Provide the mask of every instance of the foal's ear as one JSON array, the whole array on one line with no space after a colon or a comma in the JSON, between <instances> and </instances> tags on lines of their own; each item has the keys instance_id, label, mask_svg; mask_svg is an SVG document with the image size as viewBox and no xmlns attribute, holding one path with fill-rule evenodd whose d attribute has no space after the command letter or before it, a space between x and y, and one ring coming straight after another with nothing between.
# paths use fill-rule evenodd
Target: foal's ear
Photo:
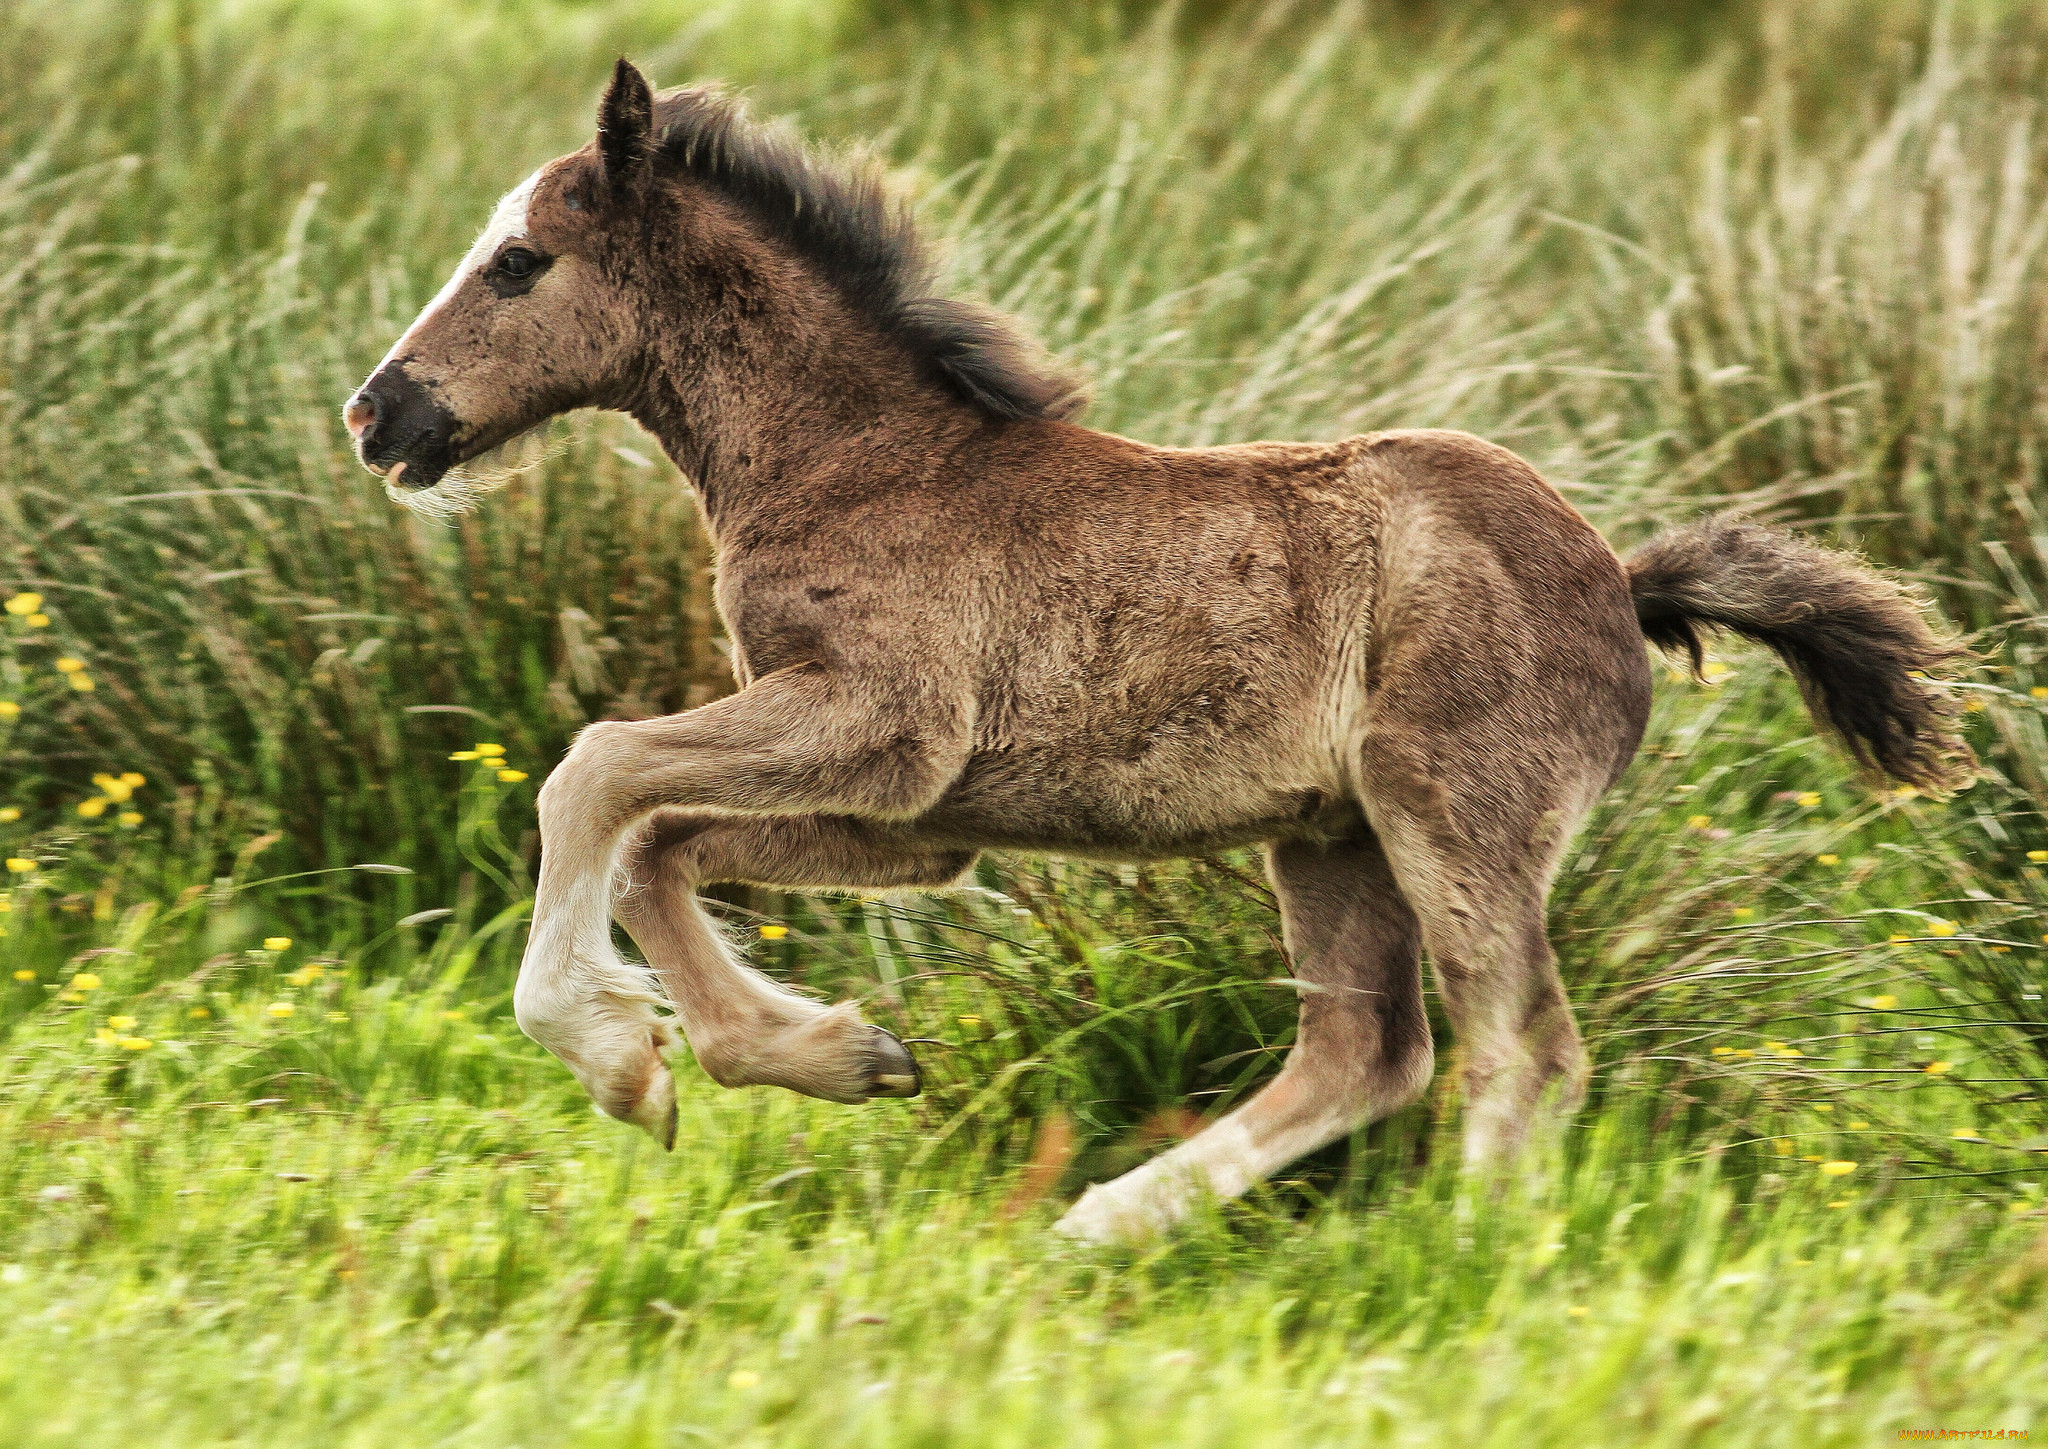
<instances>
[{"instance_id":1,"label":"foal's ear","mask_svg":"<svg viewBox=\"0 0 2048 1449\"><path fill-rule=\"evenodd\" d=\"M647 79L623 57L618 60L612 81L599 106L598 141L608 188L616 198L639 193L651 173L651 145L653 121L653 98Z\"/></svg>"}]
</instances>

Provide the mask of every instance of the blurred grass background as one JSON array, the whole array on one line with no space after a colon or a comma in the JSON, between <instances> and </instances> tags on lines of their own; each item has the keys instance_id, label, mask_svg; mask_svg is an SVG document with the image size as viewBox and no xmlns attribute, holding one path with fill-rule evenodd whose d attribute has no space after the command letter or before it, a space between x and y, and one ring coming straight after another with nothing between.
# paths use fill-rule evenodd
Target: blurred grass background
<instances>
[{"instance_id":1,"label":"blurred grass background","mask_svg":"<svg viewBox=\"0 0 2048 1449\"><path fill-rule=\"evenodd\" d=\"M1024 4L385 3L20 0L0 19L0 596L0 843L10 864L0 940L0 1187L22 1211L2 1229L0 1416L54 1444L93 1435L272 1442L296 1414L367 1443L404 1440L426 1403L370 1389L429 1351L486 1365L432 1374L444 1442L508 1443L525 1415L554 1443L816 1435L852 1423L874 1443L1098 1441L1153 1425L1189 1442L1268 1443L1274 1403L1300 1411L1301 1443L1419 1434L1615 1443L1830 1440L1970 1406L2022 1423L2040 1407L2042 1298L2023 1243L2044 1202L2048 793L2048 373L2048 16L2021 3ZM869 147L944 245L949 285L1013 311L1094 379L1093 425L1173 444L1454 425L1516 447L1623 546L1707 507L1798 525L1915 575L1975 637L1986 664L1965 686L1986 779L1951 804L1872 792L1823 743L1770 660L1726 651L1708 689L1665 676L1645 756L1602 808L1558 887L1552 928L1600 1073L1567 1157L1515 1204L1460 1203L1436 1142L1457 1127L1452 1085L1164 1254L1116 1266L1060 1259L1036 1235L1048 1193L1127 1166L1271 1073L1293 1019L1270 901L1249 858L1140 869L992 860L964 902L817 902L732 891L726 912L766 964L924 1038L930 1092L912 1108L857 1111L713 1090L686 1065L683 1146L665 1163L587 1118L569 1077L519 1039L506 1011L533 859L532 790L584 722L686 709L729 687L693 504L658 448L619 418L565 419L516 484L449 529L400 515L348 455L338 406L440 283L502 190L588 136L601 80L622 52L662 84L720 76L820 139ZM880 1293L952 1305L956 1337L882 1307L871 1349L848 1346L835 1261ZM29 1411L85 1362L121 1364L147 1392L73 1417ZM555 1352L626 1398L584 1420L534 1389ZM1570 1361L1586 1387L1503 1402L1522 1361ZM1204 1369L1226 1384L1214 1426L1168 1402ZM1029 1408L1050 1362L1072 1371L1057 1413ZM247 1350L264 1386L208 1365L224 1343ZM487 741L524 780L446 757Z\"/></svg>"}]
</instances>

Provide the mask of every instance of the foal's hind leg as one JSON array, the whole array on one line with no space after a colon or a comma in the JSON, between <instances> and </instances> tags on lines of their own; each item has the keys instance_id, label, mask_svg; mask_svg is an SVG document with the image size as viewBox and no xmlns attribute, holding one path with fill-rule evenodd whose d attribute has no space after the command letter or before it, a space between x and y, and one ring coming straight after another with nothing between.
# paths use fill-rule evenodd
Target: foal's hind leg
<instances>
[{"instance_id":1,"label":"foal's hind leg","mask_svg":"<svg viewBox=\"0 0 2048 1449\"><path fill-rule=\"evenodd\" d=\"M1405 764L1401 753L1367 754L1369 812L1404 894L1414 906L1462 1064L1465 1163L1470 1169L1512 1162L1535 1124L1566 1119L1582 1100L1589 1066L1546 934L1546 901L1553 873L1598 779L1578 784L1541 770L1502 768L1481 776L1457 771L1453 748Z\"/></svg>"},{"instance_id":2,"label":"foal's hind leg","mask_svg":"<svg viewBox=\"0 0 2048 1449\"><path fill-rule=\"evenodd\" d=\"M698 886L730 880L792 888L936 888L955 882L972 864L973 853L938 851L903 842L892 828L839 817L718 817L675 814L656 817L628 856L629 885L613 908L660 978L695 1057L708 1075L724 1086L773 1085L841 1103L917 1094L920 1079L914 1059L893 1034L864 1022L851 1002L828 1006L792 991L745 964L697 900Z\"/></svg>"},{"instance_id":3,"label":"foal's hind leg","mask_svg":"<svg viewBox=\"0 0 2048 1449\"><path fill-rule=\"evenodd\" d=\"M1278 1168L1417 1098L1432 1070L1432 1045L1422 1004L1417 920L1396 886L1378 842L1368 836L1326 848L1282 843L1269 851L1269 872L1279 895L1286 945L1304 989L1297 1040L1281 1073L1252 1100L1163 1155L1107 1185L1091 1188L1058 1224L1060 1231L1096 1242L1135 1236L1172 1225L1205 1193L1236 1197Z\"/></svg>"}]
</instances>

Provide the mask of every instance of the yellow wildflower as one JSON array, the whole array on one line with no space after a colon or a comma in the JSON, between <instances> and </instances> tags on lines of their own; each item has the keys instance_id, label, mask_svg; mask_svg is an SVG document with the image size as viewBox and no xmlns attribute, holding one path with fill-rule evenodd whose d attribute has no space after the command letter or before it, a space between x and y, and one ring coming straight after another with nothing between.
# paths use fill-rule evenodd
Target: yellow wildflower
<instances>
[{"instance_id":1,"label":"yellow wildflower","mask_svg":"<svg viewBox=\"0 0 2048 1449\"><path fill-rule=\"evenodd\" d=\"M1960 1140L1975 1141L1985 1141L1979 1132L1971 1128L1958 1128L1952 1134L1952 1138Z\"/></svg>"},{"instance_id":2,"label":"yellow wildflower","mask_svg":"<svg viewBox=\"0 0 2048 1449\"><path fill-rule=\"evenodd\" d=\"M1718 680L1733 673L1731 666L1717 660L1707 662L1702 669L1703 675L1710 680Z\"/></svg>"},{"instance_id":3,"label":"yellow wildflower","mask_svg":"<svg viewBox=\"0 0 2048 1449\"><path fill-rule=\"evenodd\" d=\"M36 973L29 969L18 969L13 974L13 979L18 982L28 982L36 979Z\"/></svg>"},{"instance_id":4,"label":"yellow wildflower","mask_svg":"<svg viewBox=\"0 0 2048 1449\"><path fill-rule=\"evenodd\" d=\"M73 690L80 692L92 692L96 687L95 683L89 676L82 674L73 674L68 676L68 683Z\"/></svg>"},{"instance_id":5,"label":"yellow wildflower","mask_svg":"<svg viewBox=\"0 0 2048 1449\"><path fill-rule=\"evenodd\" d=\"M454 1008L441 1011L441 1019L452 1021L459 1021L465 1019L466 1013L464 1009Z\"/></svg>"},{"instance_id":6,"label":"yellow wildflower","mask_svg":"<svg viewBox=\"0 0 2048 1449\"><path fill-rule=\"evenodd\" d=\"M1695 814L1687 818L1687 827L1696 830L1703 830L1712 825L1712 816L1705 814Z\"/></svg>"},{"instance_id":7,"label":"yellow wildflower","mask_svg":"<svg viewBox=\"0 0 2048 1449\"><path fill-rule=\"evenodd\" d=\"M111 801L126 802L133 793L133 787L113 775L102 773L93 775L93 781Z\"/></svg>"},{"instance_id":8,"label":"yellow wildflower","mask_svg":"<svg viewBox=\"0 0 2048 1449\"><path fill-rule=\"evenodd\" d=\"M144 818L141 813L134 811L123 811L117 817L117 823L124 828L137 828L143 823Z\"/></svg>"},{"instance_id":9,"label":"yellow wildflower","mask_svg":"<svg viewBox=\"0 0 2048 1449\"><path fill-rule=\"evenodd\" d=\"M274 952L281 952L289 949L293 943L292 938L281 936L274 936L264 939L262 946L264 950Z\"/></svg>"},{"instance_id":10,"label":"yellow wildflower","mask_svg":"<svg viewBox=\"0 0 2048 1449\"><path fill-rule=\"evenodd\" d=\"M1731 913L1735 919L1742 920L1753 918L1755 914L1754 908L1748 907L1734 907Z\"/></svg>"},{"instance_id":11,"label":"yellow wildflower","mask_svg":"<svg viewBox=\"0 0 2048 1449\"><path fill-rule=\"evenodd\" d=\"M736 1369L728 1377L728 1385L735 1389L750 1389L757 1386L762 1381L759 1372L746 1369Z\"/></svg>"},{"instance_id":12,"label":"yellow wildflower","mask_svg":"<svg viewBox=\"0 0 2048 1449\"><path fill-rule=\"evenodd\" d=\"M1802 792L1797 798L1797 802L1800 806L1807 807L1819 806L1822 802L1822 796L1817 792Z\"/></svg>"},{"instance_id":13,"label":"yellow wildflower","mask_svg":"<svg viewBox=\"0 0 2048 1449\"><path fill-rule=\"evenodd\" d=\"M266 1008L267 1014L272 1017L280 1019L287 1018L294 1014L296 1007L292 1002L273 1002Z\"/></svg>"},{"instance_id":14,"label":"yellow wildflower","mask_svg":"<svg viewBox=\"0 0 2048 1449\"><path fill-rule=\"evenodd\" d=\"M1852 1121L1848 1124L1848 1130L1853 1131L1861 1131L1868 1130L1870 1125L1867 1121L1858 1120Z\"/></svg>"},{"instance_id":15,"label":"yellow wildflower","mask_svg":"<svg viewBox=\"0 0 2048 1449\"><path fill-rule=\"evenodd\" d=\"M1777 1155L1782 1156L1792 1156L1794 1144L1789 1138L1777 1138L1772 1140L1772 1145Z\"/></svg>"},{"instance_id":16,"label":"yellow wildflower","mask_svg":"<svg viewBox=\"0 0 2048 1449\"><path fill-rule=\"evenodd\" d=\"M39 593L29 592L21 592L13 595L7 599L4 605L6 612L18 616L26 616L40 611L43 600Z\"/></svg>"},{"instance_id":17,"label":"yellow wildflower","mask_svg":"<svg viewBox=\"0 0 2048 1449\"><path fill-rule=\"evenodd\" d=\"M1913 938L1903 933L1893 933L1888 938L1890 944L1898 944L1910 942Z\"/></svg>"},{"instance_id":18,"label":"yellow wildflower","mask_svg":"<svg viewBox=\"0 0 2048 1449\"><path fill-rule=\"evenodd\" d=\"M21 818L21 810L17 807L8 806L0 809L0 823L11 823Z\"/></svg>"},{"instance_id":19,"label":"yellow wildflower","mask_svg":"<svg viewBox=\"0 0 2048 1449\"><path fill-rule=\"evenodd\" d=\"M1950 1072L1952 1068L1952 1063L1945 1061L1935 1061L1929 1063L1924 1069L1925 1074L1932 1076L1944 1075Z\"/></svg>"},{"instance_id":20,"label":"yellow wildflower","mask_svg":"<svg viewBox=\"0 0 2048 1449\"><path fill-rule=\"evenodd\" d=\"M1823 1175L1834 1177L1840 1177L1848 1175L1854 1172L1858 1166L1857 1162L1842 1160L1821 1162L1819 1169Z\"/></svg>"},{"instance_id":21,"label":"yellow wildflower","mask_svg":"<svg viewBox=\"0 0 2048 1449\"><path fill-rule=\"evenodd\" d=\"M210 1018L211 1013L209 1008L200 1006L191 1008L187 1015L192 1019L201 1020Z\"/></svg>"},{"instance_id":22,"label":"yellow wildflower","mask_svg":"<svg viewBox=\"0 0 2048 1449\"><path fill-rule=\"evenodd\" d=\"M527 772L515 769L498 769L496 778L501 782L508 783L515 783L523 781L528 778Z\"/></svg>"},{"instance_id":23,"label":"yellow wildflower","mask_svg":"<svg viewBox=\"0 0 2048 1449\"><path fill-rule=\"evenodd\" d=\"M72 673L80 671L86 667L83 660L73 657L60 657L54 661L54 667L59 671L65 673Z\"/></svg>"},{"instance_id":24,"label":"yellow wildflower","mask_svg":"<svg viewBox=\"0 0 2048 1449\"><path fill-rule=\"evenodd\" d=\"M76 808L77 814L88 819L100 817L104 813L109 802L102 798L93 798L80 803Z\"/></svg>"},{"instance_id":25,"label":"yellow wildflower","mask_svg":"<svg viewBox=\"0 0 2048 1449\"><path fill-rule=\"evenodd\" d=\"M2036 699L2048 700L2048 686L2035 686L2030 689L2030 696Z\"/></svg>"},{"instance_id":26,"label":"yellow wildflower","mask_svg":"<svg viewBox=\"0 0 2048 1449\"><path fill-rule=\"evenodd\" d=\"M1844 1199L1829 1201L1826 1206L1830 1209L1844 1209L1851 1205L1849 1200Z\"/></svg>"},{"instance_id":27,"label":"yellow wildflower","mask_svg":"<svg viewBox=\"0 0 2048 1449\"><path fill-rule=\"evenodd\" d=\"M1576 1318L1588 1317L1591 1311L1589 1307L1577 1305L1569 1305L1566 1310L1569 1316Z\"/></svg>"},{"instance_id":28,"label":"yellow wildflower","mask_svg":"<svg viewBox=\"0 0 2048 1449\"><path fill-rule=\"evenodd\" d=\"M1737 1048L1732 1054L1738 1057L1748 1058L1752 1058L1756 1055L1754 1049L1742 1048Z\"/></svg>"},{"instance_id":29,"label":"yellow wildflower","mask_svg":"<svg viewBox=\"0 0 2048 1449\"><path fill-rule=\"evenodd\" d=\"M479 759L478 754L472 750L453 752L448 758L452 761L466 762Z\"/></svg>"},{"instance_id":30,"label":"yellow wildflower","mask_svg":"<svg viewBox=\"0 0 2048 1449\"><path fill-rule=\"evenodd\" d=\"M116 1033L105 1027L95 1029L94 1040L101 1045L113 1045L117 1039Z\"/></svg>"},{"instance_id":31,"label":"yellow wildflower","mask_svg":"<svg viewBox=\"0 0 2048 1449\"><path fill-rule=\"evenodd\" d=\"M115 1015L108 1018L107 1025L117 1031L131 1031L137 1024L137 1017L122 1015Z\"/></svg>"},{"instance_id":32,"label":"yellow wildflower","mask_svg":"<svg viewBox=\"0 0 2048 1449\"><path fill-rule=\"evenodd\" d=\"M52 622L47 614L35 613L28 616L26 621L30 627L39 628L45 628L50 626Z\"/></svg>"},{"instance_id":33,"label":"yellow wildflower","mask_svg":"<svg viewBox=\"0 0 2048 1449\"><path fill-rule=\"evenodd\" d=\"M2027 858L2030 862L2039 863L2048 863L2048 850L2039 849L2027 851Z\"/></svg>"},{"instance_id":34,"label":"yellow wildflower","mask_svg":"<svg viewBox=\"0 0 2048 1449\"><path fill-rule=\"evenodd\" d=\"M1813 1110L1819 1113L1827 1114L1832 1113L1835 1109L1834 1105L1830 1103L1818 1103L1813 1105Z\"/></svg>"},{"instance_id":35,"label":"yellow wildflower","mask_svg":"<svg viewBox=\"0 0 2048 1449\"><path fill-rule=\"evenodd\" d=\"M1907 800L1917 797L1919 793L1917 787L1910 785L1900 785L1893 790L1894 797L1900 800Z\"/></svg>"},{"instance_id":36,"label":"yellow wildflower","mask_svg":"<svg viewBox=\"0 0 2048 1449\"><path fill-rule=\"evenodd\" d=\"M473 748L476 755L484 757L503 756L506 752L505 747L500 744L492 743L478 743Z\"/></svg>"},{"instance_id":37,"label":"yellow wildflower","mask_svg":"<svg viewBox=\"0 0 2048 1449\"><path fill-rule=\"evenodd\" d=\"M300 969L287 974L286 981L297 988L309 985L314 978L310 972L304 969Z\"/></svg>"},{"instance_id":38,"label":"yellow wildflower","mask_svg":"<svg viewBox=\"0 0 2048 1449\"><path fill-rule=\"evenodd\" d=\"M37 869L37 863L29 859L17 857L10 857L5 860L5 867L9 872L18 874L31 872Z\"/></svg>"},{"instance_id":39,"label":"yellow wildflower","mask_svg":"<svg viewBox=\"0 0 2048 1449\"><path fill-rule=\"evenodd\" d=\"M1717 1045L1712 1048L1712 1054L1716 1056L1732 1055L1735 1049L1729 1046L1723 1045Z\"/></svg>"},{"instance_id":40,"label":"yellow wildflower","mask_svg":"<svg viewBox=\"0 0 2048 1449\"><path fill-rule=\"evenodd\" d=\"M125 1051L138 1052L149 1050L153 1045L153 1040L138 1036L128 1036L120 1039L119 1044Z\"/></svg>"},{"instance_id":41,"label":"yellow wildflower","mask_svg":"<svg viewBox=\"0 0 2048 1449\"><path fill-rule=\"evenodd\" d=\"M101 979L97 974L90 972L81 972L74 975L69 984L72 989L81 992L88 992L98 989L102 984Z\"/></svg>"},{"instance_id":42,"label":"yellow wildflower","mask_svg":"<svg viewBox=\"0 0 2048 1449\"><path fill-rule=\"evenodd\" d=\"M1958 933L1959 927L1955 921L1937 918L1930 921L1926 928L1929 934L1939 937L1952 937Z\"/></svg>"},{"instance_id":43,"label":"yellow wildflower","mask_svg":"<svg viewBox=\"0 0 2048 1449\"><path fill-rule=\"evenodd\" d=\"M0 701L0 719L12 720L18 717L21 712L21 707L17 702L10 700Z\"/></svg>"},{"instance_id":44,"label":"yellow wildflower","mask_svg":"<svg viewBox=\"0 0 2048 1449\"><path fill-rule=\"evenodd\" d=\"M1972 713L1985 712L1987 707L1982 698L1972 697L1964 705L1965 712Z\"/></svg>"},{"instance_id":45,"label":"yellow wildflower","mask_svg":"<svg viewBox=\"0 0 2048 1449\"><path fill-rule=\"evenodd\" d=\"M1834 866L1840 864L1840 858L1838 854L1830 853L1822 853L1816 856L1816 862L1823 866Z\"/></svg>"},{"instance_id":46,"label":"yellow wildflower","mask_svg":"<svg viewBox=\"0 0 2048 1449\"><path fill-rule=\"evenodd\" d=\"M788 926L779 924L762 925L758 931L763 940L780 940L788 935Z\"/></svg>"},{"instance_id":47,"label":"yellow wildflower","mask_svg":"<svg viewBox=\"0 0 2048 1449\"><path fill-rule=\"evenodd\" d=\"M130 771L124 771L117 777L120 783L132 789L143 787L147 782L146 776L138 772Z\"/></svg>"},{"instance_id":48,"label":"yellow wildflower","mask_svg":"<svg viewBox=\"0 0 2048 1449\"><path fill-rule=\"evenodd\" d=\"M1869 1006L1874 1010L1886 1011L1894 1009L1898 1004L1896 996L1888 993L1876 995L1870 999Z\"/></svg>"}]
</instances>

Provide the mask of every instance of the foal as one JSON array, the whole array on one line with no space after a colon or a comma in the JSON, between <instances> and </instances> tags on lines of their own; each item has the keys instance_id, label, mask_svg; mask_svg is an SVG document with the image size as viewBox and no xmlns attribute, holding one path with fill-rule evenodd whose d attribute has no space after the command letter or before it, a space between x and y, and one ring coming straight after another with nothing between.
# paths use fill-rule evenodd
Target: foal
<instances>
[{"instance_id":1,"label":"foal","mask_svg":"<svg viewBox=\"0 0 2048 1449\"><path fill-rule=\"evenodd\" d=\"M625 410L656 436L696 489L717 545L717 600L734 642L738 693L675 717L589 726L540 792L543 867L514 1005L522 1028L566 1063L605 1111L673 1145L672 1021L718 1083L771 1084L842 1103L918 1092L918 1067L893 1035L774 983L737 959L695 896L709 882L871 890L949 885L987 848L1143 860L1263 846L1302 996L1298 1043L1270 1086L1197 1136L1077 1203L1062 1228L1098 1240L1170 1225L1203 1193L1234 1196L1291 1160L1415 1099L1433 1072L1419 964L1426 947L1464 1057L1465 1159L1475 1167L1510 1160L1543 1097L1569 1111L1588 1066L1545 936L1545 895L1572 832L1636 752L1651 700L1645 641L1699 655L1699 629L1724 626L1772 646L1799 677L1810 705L1865 763L1932 790L1965 782L1971 765L1939 695L1914 679L1956 656L1902 590L1846 557L1737 521L1702 522L1655 540L1626 563L1524 461L1475 437L1428 431L1190 450L1157 448L1072 424L1079 397L997 317L933 295L914 231L869 175L826 164L706 88L661 95L621 60L589 147L544 166L508 195L455 274L345 408L361 457L401 503L458 506L466 486L449 469L567 409ZM621 961L609 935L615 913L647 955L647 969Z\"/></svg>"}]
</instances>

